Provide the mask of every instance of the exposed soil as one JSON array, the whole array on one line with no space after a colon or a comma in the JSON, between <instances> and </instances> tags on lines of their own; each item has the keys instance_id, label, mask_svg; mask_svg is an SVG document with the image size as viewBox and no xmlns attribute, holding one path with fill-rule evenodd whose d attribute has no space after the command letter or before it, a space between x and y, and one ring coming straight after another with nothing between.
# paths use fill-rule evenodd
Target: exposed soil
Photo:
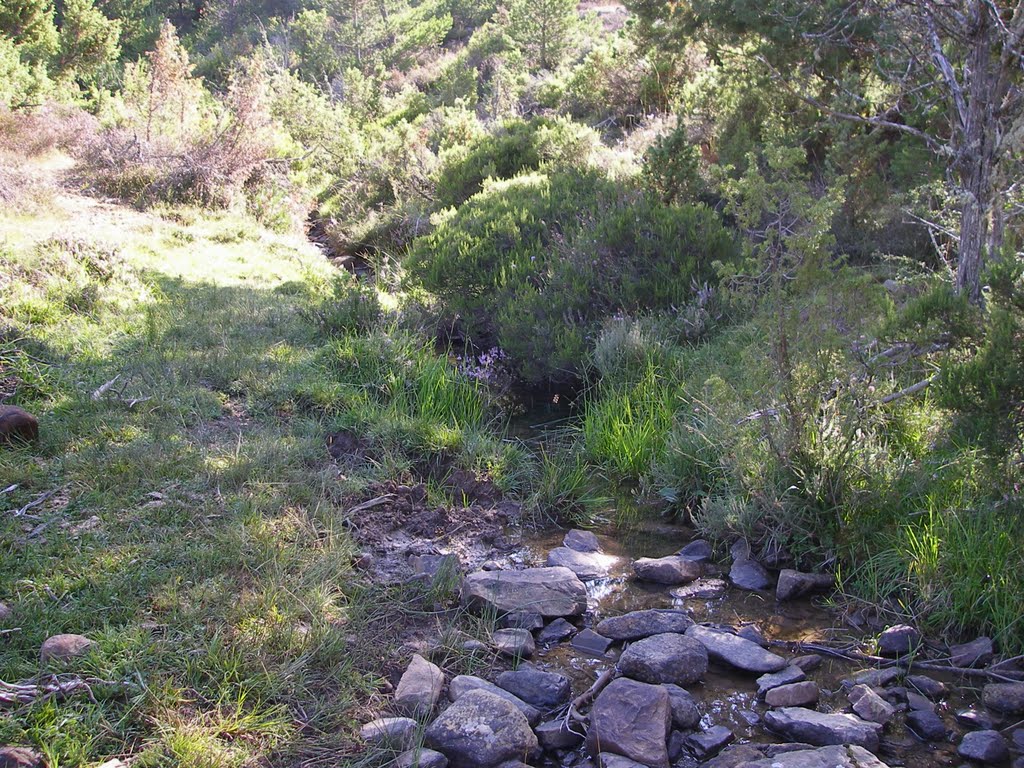
<instances>
[{"instance_id":1,"label":"exposed soil","mask_svg":"<svg viewBox=\"0 0 1024 768\"><path fill-rule=\"evenodd\" d=\"M519 546L506 535L505 528L518 520L521 510L517 503L503 500L491 483L468 472L457 470L450 475L449 488L460 504L449 506L428 504L425 484L406 485L390 482L374 485L361 499L352 499L345 522L364 551L359 563L377 578L386 581L407 580L417 572L417 565L410 559L425 555L455 555L464 568L476 568L488 560L501 560L517 550Z\"/></svg>"}]
</instances>

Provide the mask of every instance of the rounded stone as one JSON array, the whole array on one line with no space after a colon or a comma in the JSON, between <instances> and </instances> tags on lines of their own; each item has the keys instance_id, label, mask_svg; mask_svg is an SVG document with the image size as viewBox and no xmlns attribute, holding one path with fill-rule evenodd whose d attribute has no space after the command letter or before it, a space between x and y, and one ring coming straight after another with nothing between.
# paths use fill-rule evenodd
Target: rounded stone
<instances>
[{"instance_id":1,"label":"rounded stone","mask_svg":"<svg viewBox=\"0 0 1024 768\"><path fill-rule=\"evenodd\" d=\"M427 744L447 757L454 768L491 768L509 760L523 759L538 748L538 740L525 716L510 702L484 690L472 690L462 696L426 728L425 735Z\"/></svg>"},{"instance_id":2,"label":"rounded stone","mask_svg":"<svg viewBox=\"0 0 1024 768\"><path fill-rule=\"evenodd\" d=\"M97 644L83 635L73 634L60 634L49 637L42 645L40 651L40 657L42 662L64 660L85 655Z\"/></svg>"},{"instance_id":3,"label":"rounded stone","mask_svg":"<svg viewBox=\"0 0 1024 768\"><path fill-rule=\"evenodd\" d=\"M1006 741L998 731L992 730L984 730L966 733L958 748L958 754L962 757L988 764L997 764L1006 761L1009 757L1009 752Z\"/></svg>"},{"instance_id":4,"label":"rounded stone","mask_svg":"<svg viewBox=\"0 0 1024 768\"><path fill-rule=\"evenodd\" d=\"M700 642L680 634L667 633L648 637L633 643L623 652L619 660L619 669L625 676L651 684L670 683L683 686L702 680L707 670L708 662L707 650Z\"/></svg>"}]
</instances>

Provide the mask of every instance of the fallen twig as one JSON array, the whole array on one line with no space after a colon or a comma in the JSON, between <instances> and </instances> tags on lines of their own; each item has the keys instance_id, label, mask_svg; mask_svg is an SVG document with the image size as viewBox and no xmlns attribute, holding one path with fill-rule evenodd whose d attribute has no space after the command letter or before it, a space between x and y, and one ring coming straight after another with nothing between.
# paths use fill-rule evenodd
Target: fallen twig
<instances>
[{"instance_id":1,"label":"fallen twig","mask_svg":"<svg viewBox=\"0 0 1024 768\"><path fill-rule=\"evenodd\" d=\"M349 515L368 510L380 505L392 499L397 498L395 494L388 493L359 504L347 510Z\"/></svg>"},{"instance_id":2,"label":"fallen twig","mask_svg":"<svg viewBox=\"0 0 1024 768\"><path fill-rule=\"evenodd\" d=\"M114 384L120 380L122 374L118 374L110 380L106 382L99 387L92 393L91 397L93 401L99 401L111 388Z\"/></svg>"},{"instance_id":3,"label":"fallen twig","mask_svg":"<svg viewBox=\"0 0 1024 768\"><path fill-rule=\"evenodd\" d=\"M65 676L53 675L44 681L33 682L9 683L0 680L0 706L14 706L31 704L54 697L65 698L79 692L85 693L91 700L96 701L91 687L97 685L125 688L135 687L133 683L112 681L95 678L84 678L77 676Z\"/></svg>"},{"instance_id":4,"label":"fallen twig","mask_svg":"<svg viewBox=\"0 0 1024 768\"><path fill-rule=\"evenodd\" d=\"M40 505L60 490L58 487L42 494L38 497L21 508L13 512L13 517L23 517L28 510Z\"/></svg>"},{"instance_id":5,"label":"fallen twig","mask_svg":"<svg viewBox=\"0 0 1024 768\"><path fill-rule=\"evenodd\" d=\"M932 376L891 394L887 395L881 399L881 404L887 404L916 393L926 388L934 381L936 377Z\"/></svg>"},{"instance_id":6,"label":"fallen twig","mask_svg":"<svg viewBox=\"0 0 1024 768\"><path fill-rule=\"evenodd\" d=\"M910 670L916 669L947 672L972 677L981 677L1002 682L1019 682L1024 679L1024 673L1020 673L1015 676L995 672L994 668L984 669L961 668L941 661L898 659L890 659L854 651L833 648L827 645L794 641L772 640L768 643L774 647L780 647L799 652L808 651L843 659L870 663L884 668L897 666Z\"/></svg>"},{"instance_id":7,"label":"fallen twig","mask_svg":"<svg viewBox=\"0 0 1024 768\"><path fill-rule=\"evenodd\" d=\"M618 674L617 668L613 667L603 672L595 681L593 685L573 700L568 706L566 717L567 725L569 720L577 722L585 722L587 717L579 713L579 708L585 706L591 702Z\"/></svg>"}]
</instances>

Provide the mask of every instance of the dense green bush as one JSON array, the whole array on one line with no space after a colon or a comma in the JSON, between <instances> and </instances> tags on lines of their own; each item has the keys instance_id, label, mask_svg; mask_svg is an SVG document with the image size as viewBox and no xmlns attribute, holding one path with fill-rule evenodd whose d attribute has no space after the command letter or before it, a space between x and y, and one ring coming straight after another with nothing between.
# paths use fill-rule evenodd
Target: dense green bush
<instances>
[{"instance_id":1,"label":"dense green bush","mask_svg":"<svg viewBox=\"0 0 1024 768\"><path fill-rule=\"evenodd\" d=\"M570 381L579 375L587 351L602 322L618 311L630 312L684 305L693 293L692 283L710 278L714 262L728 262L736 257L736 244L711 211L697 206L667 207L638 192L628 192L595 172L522 175L507 181L486 183L483 191L438 218L436 231L416 241L406 264L412 279L438 296L451 315L459 317L472 338L487 344L496 343L510 353L519 372L530 382Z\"/></svg>"}]
</instances>

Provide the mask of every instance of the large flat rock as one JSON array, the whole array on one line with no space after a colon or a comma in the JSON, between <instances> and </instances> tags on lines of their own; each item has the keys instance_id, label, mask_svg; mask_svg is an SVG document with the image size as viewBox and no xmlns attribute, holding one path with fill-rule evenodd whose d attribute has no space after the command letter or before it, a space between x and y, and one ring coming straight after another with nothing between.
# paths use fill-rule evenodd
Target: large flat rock
<instances>
[{"instance_id":1,"label":"large flat rock","mask_svg":"<svg viewBox=\"0 0 1024 768\"><path fill-rule=\"evenodd\" d=\"M653 582L672 586L686 584L696 580L702 575L702 567L700 563L676 555L659 558L641 558L633 562L633 569L636 576L639 580Z\"/></svg>"},{"instance_id":2,"label":"large flat rock","mask_svg":"<svg viewBox=\"0 0 1024 768\"><path fill-rule=\"evenodd\" d=\"M604 636L617 641L642 639L653 635L673 632L684 633L694 622L686 611L666 609L648 609L629 613L604 619L596 627L597 632Z\"/></svg>"},{"instance_id":3,"label":"large flat rock","mask_svg":"<svg viewBox=\"0 0 1024 768\"><path fill-rule=\"evenodd\" d=\"M547 618L581 615L587 608L586 589L578 577L566 567L543 567L515 570L479 571L468 575L463 583L462 598L464 605L479 609L491 609L500 614L529 611Z\"/></svg>"},{"instance_id":4,"label":"large flat rock","mask_svg":"<svg viewBox=\"0 0 1024 768\"><path fill-rule=\"evenodd\" d=\"M819 746L846 745L856 745L875 752L879 745L879 734L882 729L880 724L865 721L855 715L838 713L824 713L801 707L785 707L767 712L764 717L765 723L770 729L794 741Z\"/></svg>"},{"instance_id":5,"label":"large flat rock","mask_svg":"<svg viewBox=\"0 0 1024 768\"><path fill-rule=\"evenodd\" d=\"M550 551L547 558L547 566L552 567L562 566L571 569L582 581L590 581L606 577L609 573L611 567L617 558L597 552L583 552L567 547L558 547Z\"/></svg>"},{"instance_id":6,"label":"large flat rock","mask_svg":"<svg viewBox=\"0 0 1024 768\"><path fill-rule=\"evenodd\" d=\"M810 750L800 750L779 754L773 757L741 763L742 768L888 768L888 766L864 748L854 745L844 746L831 746Z\"/></svg>"},{"instance_id":7,"label":"large flat rock","mask_svg":"<svg viewBox=\"0 0 1024 768\"><path fill-rule=\"evenodd\" d=\"M788 666L788 662L783 658L768 651L751 641L730 633L715 630L695 624L686 631L686 635L698 641L705 646L710 658L727 664L739 670L760 674L765 673L778 672Z\"/></svg>"}]
</instances>

